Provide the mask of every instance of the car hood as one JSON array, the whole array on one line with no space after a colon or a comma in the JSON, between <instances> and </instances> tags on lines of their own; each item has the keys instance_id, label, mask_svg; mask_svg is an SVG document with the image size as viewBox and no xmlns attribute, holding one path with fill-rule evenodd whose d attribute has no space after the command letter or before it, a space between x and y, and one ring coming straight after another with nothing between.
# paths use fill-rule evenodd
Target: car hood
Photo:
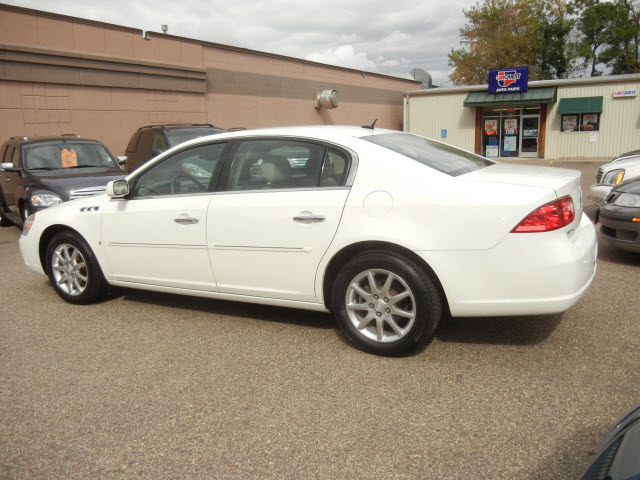
<instances>
[{"instance_id":1,"label":"car hood","mask_svg":"<svg viewBox=\"0 0 640 480\"><path fill-rule=\"evenodd\" d=\"M618 192L636 194L640 194L640 179L635 179L629 180L621 183L615 187L615 191Z\"/></svg>"},{"instance_id":2,"label":"car hood","mask_svg":"<svg viewBox=\"0 0 640 480\"><path fill-rule=\"evenodd\" d=\"M600 168L605 172L616 169L626 169L634 167L639 169L640 165L640 156L631 156L633 157L625 158L620 160L616 160L606 164L602 165Z\"/></svg>"},{"instance_id":3,"label":"car hood","mask_svg":"<svg viewBox=\"0 0 640 480\"><path fill-rule=\"evenodd\" d=\"M57 194L64 201L70 200L72 192L86 188L106 186L110 181L126 177L127 173L121 169L86 168L82 169L81 173L75 174L51 175L50 171L47 175L33 175L30 182L35 189L41 189L51 191Z\"/></svg>"}]
</instances>

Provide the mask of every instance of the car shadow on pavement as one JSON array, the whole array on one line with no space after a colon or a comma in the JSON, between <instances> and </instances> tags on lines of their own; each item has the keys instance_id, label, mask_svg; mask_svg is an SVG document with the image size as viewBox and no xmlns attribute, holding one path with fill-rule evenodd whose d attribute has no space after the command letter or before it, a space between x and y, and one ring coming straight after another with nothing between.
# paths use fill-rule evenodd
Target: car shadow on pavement
<instances>
[{"instance_id":1,"label":"car shadow on pavement","mask_svg":"<svg viewBox=\"0 0 640 480\"><path fill-rule=\"evenodd\" d=\"M497 317L478 317L470 318L454 317L444 318L435 333L435 338L443 342L488 344L493 345L534 345L542 342L552 334L563 318L563 313L552 315Z\"/></svg>"},{"instance_id":2,"label":"car shadow on pavement","mask_svg":"<svg viewBox=\"0 0 640 480\"><path fill-rule=\"evenodd\" d=\"M601 241L599 242L598 260L622 265L640 266L640 254L629 252L616 248Z\"/></svg>"},{"instance_id":3,"label":"car shadow on pavement","mask_svg":"<svg viewBox=\"0 0 640 480\"><path fill-rule=\"evenodd\" d=\"M596 458L596 450L608 429L606 425L598 425L594 423L569 434L568 438L555 438L550 440L558 447L553 454L542 458L537 468L524 477L528 480L540 480L577 479L581 477Z\"/></svg>"},{"instance_id":4,"label":"car shadow on pavement","mask_svg":"<svg viewBox=\"0 0 640 480\"><path fill-rule=\"evenodd\" d=\"M306 310L223 300L139 290L119 288L114 295L120 297L129 302L157 305L220 315L269 321L323 329L334 329L336 326L332 316L328 313Z\"/></svg>"}]
</instances>

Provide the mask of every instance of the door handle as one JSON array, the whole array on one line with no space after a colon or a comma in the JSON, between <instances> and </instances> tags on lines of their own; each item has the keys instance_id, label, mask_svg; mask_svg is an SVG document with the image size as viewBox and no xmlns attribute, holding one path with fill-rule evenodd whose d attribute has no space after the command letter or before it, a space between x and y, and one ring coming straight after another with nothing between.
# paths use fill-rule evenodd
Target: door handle
<instances>
[{"instance_id":1,"label":"door handle","mask_svg":"<svg viewBox=\"0 0 640 480\"><path fill-rule=\"evenodd\" d=\"M304 223L313 223L324 222L327 218L323 215L319 215L309 214L307 215L298 215L293 217L293 220L297 222Z\"/></svg>"},{"instance_id":2,"label":"door handle","mask_svg":"<svg viewBox=\"0 0 640 480\"><path fill-rule=\"evenodd\" d=\"M199 219L193 217L183 216L174 219L174 222L182 225L186 225L195 224L199 223Z\"/></svg>"}]
</instances>

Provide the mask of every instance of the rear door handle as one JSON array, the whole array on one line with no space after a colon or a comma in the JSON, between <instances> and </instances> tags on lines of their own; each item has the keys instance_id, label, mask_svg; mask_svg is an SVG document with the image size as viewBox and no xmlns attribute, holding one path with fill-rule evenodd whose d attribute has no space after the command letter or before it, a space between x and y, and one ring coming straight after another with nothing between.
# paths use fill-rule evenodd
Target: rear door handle
<instances>
[{"instance_id":1,"label":"rear door handle","mask_svg":"<svg viewBox=\"0 0 640 480\"><path fill-rule=\"evenodd\" d=\"M181 216L181 217L176 218L175 217L174 222L182 225L186 225L195 224L199 223L199 219L197 218L185 216Z\"/></svg>"},{"instance_id":2,"label":"rear door handle","mask_svg":"<svg viewBox=\"0 0 640 480\"><path fill-rule=\"evenodd\" d=\"M306 214L304 215L298 215L293 217L293 220L300 223L313 223L324 222L327 218L323 215Z\"/></svg>"}]
</instances>

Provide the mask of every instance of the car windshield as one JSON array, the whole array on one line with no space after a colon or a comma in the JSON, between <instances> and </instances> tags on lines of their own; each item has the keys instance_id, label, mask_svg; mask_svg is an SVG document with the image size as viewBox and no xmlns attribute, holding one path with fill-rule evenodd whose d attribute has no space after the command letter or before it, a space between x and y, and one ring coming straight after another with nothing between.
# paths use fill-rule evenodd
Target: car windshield
<instances>
[{"instance_id":1,"label":"car windshield","mask_svg":"<svg viewBox=\"0 0 640 480\"><path fill-rule=\"evenodd\" d=\"M477 170L496 163L485 158L457 148L419 136L405 133L391 133L368 136L362 139L378 145L417 161L431 168L451 176L457 176Z\"/></svg>"},{"instance_id":2,"label":"car windshield","mask_svg":"<svg viewBox=\"0 0 640 480\"><path fill-rule=\"evenodd\" d=\"M172 147L190 140L201 137L225 132L225 130L213 128L194 128L190 129L169 130L165 132L170 147Z\"/></svg>"},{"instance_id":3,"label":"car windshield","mask_svg":"<svg viewBox=\"0 0 640 480\"><path fill-rule=\"evenodd\" d=\"M23 164L27 170L43 170L66 169L89 167L106 167L118 165L108 150L101 144L96 142L76 141L61 141L41 142L23 147L25 154Z\"/></svg>"}]
</instances>

